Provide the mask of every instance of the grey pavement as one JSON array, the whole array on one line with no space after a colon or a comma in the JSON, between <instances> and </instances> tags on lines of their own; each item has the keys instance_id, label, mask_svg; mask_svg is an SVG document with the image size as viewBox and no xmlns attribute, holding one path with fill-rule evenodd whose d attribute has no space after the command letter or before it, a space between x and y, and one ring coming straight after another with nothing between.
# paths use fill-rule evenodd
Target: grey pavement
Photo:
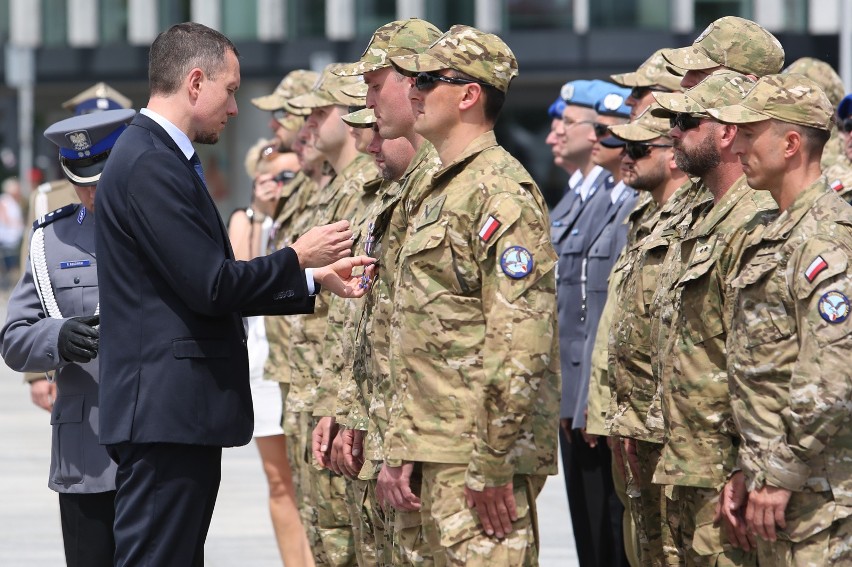
<instances>
[{"instance_id":1,"label":"grey pavement","mask_svg":"<svg viewBox=\"0 0 852 567\"><path fill-rule=\"evenodd\" d=\"M0 363L0 520L0 567L55 567L64 563L57 497L46 485L50 454L50 435L49 414L30 403L28 386L22 383L20 376ZM266 485L257 450L253 443L247 446L224 451L221 489L206 545L206 564L210 567L270 567L281 564L279 559L266 504ZM537 502L542 542L541 563L542 567L575 567L577 562L562 474L549 478ZM4 294L0 299L0 320L4 321L7 298Z\"/></svg>"}]
</instances>

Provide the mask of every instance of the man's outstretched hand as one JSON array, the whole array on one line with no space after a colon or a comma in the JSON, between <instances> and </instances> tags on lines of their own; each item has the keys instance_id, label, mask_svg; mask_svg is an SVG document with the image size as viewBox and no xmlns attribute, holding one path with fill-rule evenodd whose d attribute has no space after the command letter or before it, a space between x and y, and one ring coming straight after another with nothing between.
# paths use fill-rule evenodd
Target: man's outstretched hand
<instances>
[{"instance_id":1,"label":"man's outstretched hand","mask_svg":"<svg viewBox=\"0 0 852 567\"><path fill-rule=\"evenodd\" d=\"M326 267L314 269L313 274L314 279L320 283L322 287L341 297L348 298L359 298L365 295L369 289L369 283L373 277L375 269L374 264L376 259L366 256L356 256L343 258ZM354 268L364 266L364 274L353 275Z\"/></svg>"},{"instance_id":2,"label":"man's outstretched hand","mask_svg":"<svg viewBox=\"0 0 852 567\"><path fill-rule=\"evenodd\" d=\"M343 220L331 224L318 226L310 229L292 244L291 248L296 252L301 269L324 267L350 255L353 243L349 221Z\"/></svg>"}]
</instances>

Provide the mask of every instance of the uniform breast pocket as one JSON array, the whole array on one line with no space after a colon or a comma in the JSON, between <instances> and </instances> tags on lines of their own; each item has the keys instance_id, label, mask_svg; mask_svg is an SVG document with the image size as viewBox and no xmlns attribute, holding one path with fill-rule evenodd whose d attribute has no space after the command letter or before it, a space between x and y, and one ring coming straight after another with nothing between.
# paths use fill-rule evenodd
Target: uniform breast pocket
<instances>
[{"instance_id":1,"label":"uniform breast pocket","mask_svg":"<svg viewBox=\"0 0 852 567\"><path fill-rule=\"evenodd\" d=\"M719 335L724 331L723 316L723 290L714 276L710 266L691 266L679 283L681 290L681 310L685 328L692 342L698 344L706 340Z\"/></svg>"},{"instance_id":2,"label":"uniform breast pocket","mask_svg":"<svg viewBox=\"0 0 852 567\"><path fill-rule=\"evenodd\" d=\"M97 302L97 276L95 264L80 268L62 269L52 272L50 276L58 306L64 317L88 315L92 313Z\"/></svg>"},{"instance_id":3,"label":"uniform breast pocket","mask_svg":"<svg viewBox=\"0 0 852 567\"><path fill-rule=\"evenodd\" d=\"M737 277L732 281L731 285L737 297L736 311L734 317L738 325L744 332L737 334L745 339L746 346L750 348L773 343L789 336L792 332L791 320L783 303L777 300L769 299L782 297L783 277L777 282L773 274L778 266L776 262L764 262L746 266Z\"/></svg>"},{"instance_id":4,"label":"uniform breast pocket","mask_svg":"<svg viewBox=\"0 0 852 567\"><path fill-rule=\"evenodd\" d=\"M406 241L401 252L400 262L405 266L402 285L406 285L416 291L415 296L422 298L424 305L431 302L448 290L460 293L458 281L454 267L454 260L450 246L446 238L447 228L445 224L437 223L427 226L413 233Z\"/></svg>"},{"instance_id":5,"label":"uniform breast pocket","mask_svg":"<svg viewBox=\"0 0 852 567\"><path fill-rule=\"evenodd\" d=\"M56 484L67 486L82 483L85 474L83 444L83 433L84 395L64 396L60 395L55 402L51 417L51 424L53 428L53 464L52 468L53 480Z\"/></svg>"},{"instance_id":6,"label":"uniform breast pocket","mask_svg":"<svg viewBox=\"0 0 852 567\"><path fill-rule=\"evenodd\" d=\"M581 273L580 266L584 245L584 237L580 234L571 234L565 240L559 249L559 264L558 271L560 284L579 283Z\"/></svg>"}]
</instances>

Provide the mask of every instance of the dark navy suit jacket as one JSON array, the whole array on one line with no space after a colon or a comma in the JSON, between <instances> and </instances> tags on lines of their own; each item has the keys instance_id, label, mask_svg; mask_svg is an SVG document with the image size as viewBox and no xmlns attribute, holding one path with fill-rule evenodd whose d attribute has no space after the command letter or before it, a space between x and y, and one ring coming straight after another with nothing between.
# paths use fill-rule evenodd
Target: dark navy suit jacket
<instances>
[{"instance_id":1,"label":"dark navy suit jacket","mask_svg":"<svg viewBox=\"0 0 852 567\"><path fill-rule=\"evenodd\" d=\"M254 426L244 329L240 315L306 313L313 311L313 297L309 297L304 272L300 270L297 256L290 247L248 262L235 261L225 226L201 178L165 130L147 116L138 115L116 143L98 185L96 197L98 268L101 319L100 358L100 440L102 444L164 442L231 447L248 443Z\"/></svg>"}]
</instances>

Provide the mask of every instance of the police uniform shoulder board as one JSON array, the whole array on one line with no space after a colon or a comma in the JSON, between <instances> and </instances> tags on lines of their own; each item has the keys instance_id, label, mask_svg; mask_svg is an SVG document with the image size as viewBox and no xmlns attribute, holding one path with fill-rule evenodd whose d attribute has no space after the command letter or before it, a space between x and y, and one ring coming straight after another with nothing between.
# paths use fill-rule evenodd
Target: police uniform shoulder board
<instances>
[{"instance_id":1,"label":"police uniform shoulder board","mask_svg":"<svg viewBox=\"0 0 852 567\"><path fill-rule=\"evenodd\" d=\"M33 225L34 230L45 226L61 218L74 214L80 205L78 204L69 204L53 211L36 219Z\"/></svg>"}]
</instances>

